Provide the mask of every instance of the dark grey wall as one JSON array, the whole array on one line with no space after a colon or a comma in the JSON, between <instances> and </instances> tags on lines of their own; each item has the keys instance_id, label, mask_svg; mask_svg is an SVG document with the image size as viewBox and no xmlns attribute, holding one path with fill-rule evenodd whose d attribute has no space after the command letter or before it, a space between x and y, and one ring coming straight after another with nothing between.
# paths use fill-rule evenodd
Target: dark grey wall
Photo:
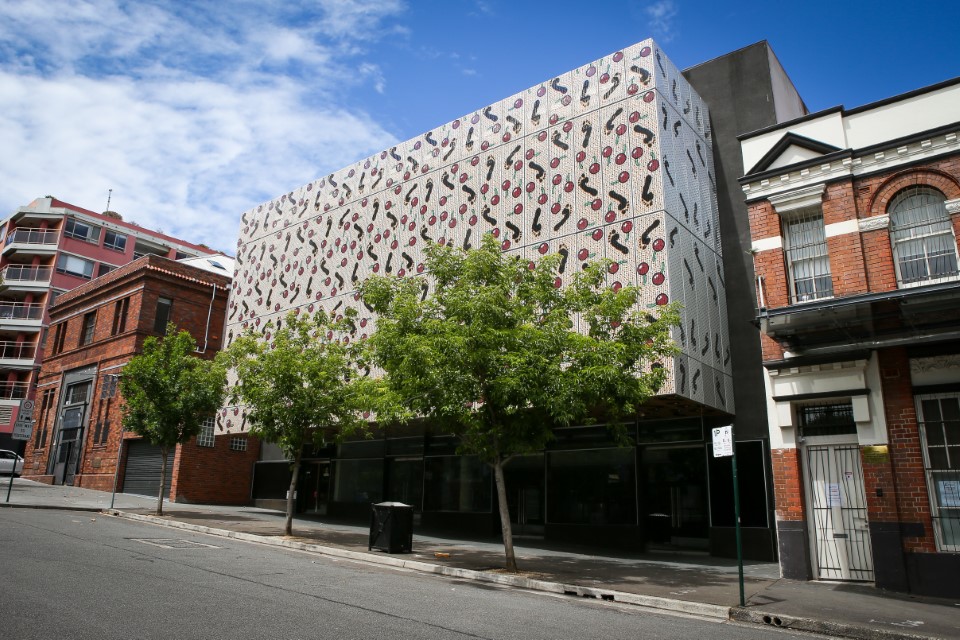
<instances>
[{"instance_id":1,"label":"dark grey wall","mask_svg":"<svg viewBox=\"0 0 960 640\"><path fill-rule=\"evenodd\" d=\"M708 105L713 133L721 238L725 271L729 328L732 352L737 439L768 438L768 431L759 332L753 323L756 315L755 290L749 224L743 192L737 180L745 173L737 135L776 124L778 110L782 120L800 116L803 105L766 42L760 42L683 71L684 75Z\"/></svg>"}]
</instances>

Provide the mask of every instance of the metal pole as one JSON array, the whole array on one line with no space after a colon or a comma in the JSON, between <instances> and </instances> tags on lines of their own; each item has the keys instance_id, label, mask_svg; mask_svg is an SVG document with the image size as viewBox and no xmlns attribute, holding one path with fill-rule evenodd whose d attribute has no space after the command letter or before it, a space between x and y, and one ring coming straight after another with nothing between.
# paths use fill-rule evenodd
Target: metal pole
<instances>
[{"instance_id":1,"label":"metal pole","mask_svg":"<svg viewBox=\"0 0 960 640\"><path fill-rule=\"evenodd\" d=\"M122 451L124 444L124 427L121 425L120 441L118 447L118 452L115 465L115 473L111 498L110 509L113 509L116 495L120 464L122 455Z\"/></svg>"},{"instance_id":2,"label":"metal pole","mask_svg":"<svg viewBox=\"0 0 960 640\"><path fill-rule=\"evenodd\" d=\"M732 472L734 496L735 519L736 541L738 566L739 584L739 601L740 607L745 607L743 563L740 510L739 487L737 472L736 441L734 438L734 452L732 458Z\"/></svg>"},{"instance_id":3,"label":"metal pole","mask_svg":"<svg viewBox=\"0 0 960 640\"><path fill-rule=\"evenodd\" d=\"M9 503L10 501L10 497L13 483L14 475L16 468L17 459L15 457L13 460L13 466L11 470L10 477L6 499L6 502Z\"/></svg>"}]
</instances>

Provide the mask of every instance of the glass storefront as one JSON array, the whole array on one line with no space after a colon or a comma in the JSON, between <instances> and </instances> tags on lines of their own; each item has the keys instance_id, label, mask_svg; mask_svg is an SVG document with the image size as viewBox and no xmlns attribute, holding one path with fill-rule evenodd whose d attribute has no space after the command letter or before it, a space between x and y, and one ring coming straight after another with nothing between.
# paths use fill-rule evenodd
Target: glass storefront
<instances>
[{"instance_id":1,"label":"glass storefront","mask_svg":"<svg viewBox=\"0 0 960 640\"><path fill-rule=\"evenodd\" d=\"M548 466L547 480L548 492L547 522L558 524L623 525L636 525L635 449L630 447L576 451L552 451L547 454Z\"/></svg>"},{"instance_id":2,"label":"glass storefront","mask_svg":"<svg viewBox=\"0 0 960 640\"><path fill-rule=\"evenodd\" d=\"M424 463L424 511L481 512L490 512L492 505L492 488L491 469L475 456L441 456L425 458Z\"/></svg>"}]
</instances>

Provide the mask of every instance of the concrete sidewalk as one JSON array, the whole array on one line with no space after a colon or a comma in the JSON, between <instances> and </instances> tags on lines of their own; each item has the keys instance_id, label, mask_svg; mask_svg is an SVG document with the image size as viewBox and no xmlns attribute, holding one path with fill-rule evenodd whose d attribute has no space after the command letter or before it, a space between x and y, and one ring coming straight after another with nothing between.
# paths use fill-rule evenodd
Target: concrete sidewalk
<instances>
[{"instance_id":1,"label":"concrete sidewalk","mask_svg":"<svg viewBox=\"0 0 960 640\"><path fill-rule=\"evenodd\" d=\"M661 609L854 638L960 638L960 602L889 593L865 585L780 580L778 565L746 561L744 568L747 606L739 609L737 562L698 554L642 554L606 553L530 540L518 540L516 549L521 575L503 574L503 547L498 541L471 541L415 534L412 553L392 555L367 549L368 529L318 518L296 518L293 537L282 537L283 514L247 507L166 504L163 518L152 516L157 499L117 493L113 514L199 532L456 577L640 605ZM10 506L99 511L109 508L111 494L64 486L57 487L15 479L9 506L4 502L8 479L0 481L0 507Z\"/></svg>"}]
</instances>

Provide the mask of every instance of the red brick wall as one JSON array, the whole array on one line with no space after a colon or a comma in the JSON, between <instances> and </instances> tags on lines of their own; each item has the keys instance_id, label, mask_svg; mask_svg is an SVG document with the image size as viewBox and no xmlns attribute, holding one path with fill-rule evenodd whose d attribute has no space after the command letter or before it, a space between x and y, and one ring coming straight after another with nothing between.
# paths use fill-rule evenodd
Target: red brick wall
<instances>
[{"instance_id":1,"label":"red brick wall","mask_svg":"<svg viewBox=\"0 0 960 640\"><path fill-rule=\"evenodd\" d=\"M777 519L788 521L800 521L805 520L804 492L799 452L795 449L776 449L771 451Z\"/></svg>"},{"instance_id":2,"label":"red brick wall","mask_svg":"<svg viewBox=\"0 0 960 640\"><path fill-rule=\"evenodd\" d=\"M259 442L255 437L245 435L216 435L213 447L198 447L195 438L181 446L179 459L171 492L171 499L178 502L241 505L250 503L250 496L253 466L259 457ZM247 441L247 451L235 451L230 449L230 440L236 437Z\"/></svg>"},{"instance_id":3,"label":"red brick wall","mask_svg":"<svg viewBox=\"0 0 960 640\"><path fill-rule=\"evenodd\" d=\"M910 374L909 360L905 348L892 348L878 351L882 389L889 442L890 465L893 476L889 479L882 472L875 482L883 482L884 488L893 485L896 498L896 507L901 523L922 523L926 536L904 538L904 550L910 551L936 552L927 485L923 465L923 458ZM875 493L868 490L867 497L871 512L877 512L879 518L892 516L889 499L878 500Z\"/></svg>"}]
</instances>

